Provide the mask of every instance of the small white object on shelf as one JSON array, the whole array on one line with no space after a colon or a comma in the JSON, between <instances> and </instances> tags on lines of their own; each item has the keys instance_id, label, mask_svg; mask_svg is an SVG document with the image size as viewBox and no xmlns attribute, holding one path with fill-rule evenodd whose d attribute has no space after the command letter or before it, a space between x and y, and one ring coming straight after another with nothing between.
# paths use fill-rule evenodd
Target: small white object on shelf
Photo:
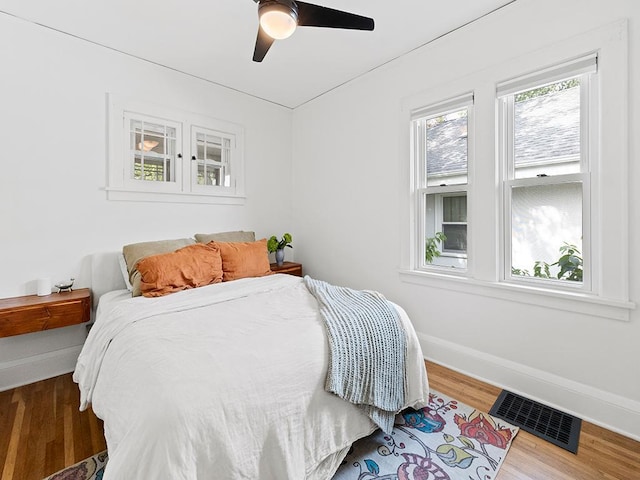
<instances>
[{"instance_id":1,"label":"small white object on shelf","mask_svg":"<svg viewBox=\"0 0 640 480\"><path fill-rule=\"evenodd\" d=\"M52 293L51 288L51 279L47 277L43 278L41 278L37 280L37 296L46 296L51 294Z\"/></svg>"}]
</instances>

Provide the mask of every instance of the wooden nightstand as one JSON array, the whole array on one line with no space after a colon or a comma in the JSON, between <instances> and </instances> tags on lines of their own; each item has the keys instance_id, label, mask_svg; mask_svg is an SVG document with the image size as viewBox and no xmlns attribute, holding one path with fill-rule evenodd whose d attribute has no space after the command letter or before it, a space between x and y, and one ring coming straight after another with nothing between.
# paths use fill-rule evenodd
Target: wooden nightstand
<instances>
[{"instance_id":1,"label":"wooden nightstand","mask_svg":"<svg viewBox=\"0 0 640 480\"><path fill-rule=\"evenodd\" d=\"M271 271L275 273L281 273L293 275L301 277L303 276L302 270L302 266L300 263L290 262L285 261L282 266L279 266L275 263L270 264Z\"/></svg>"},{"instance_id":2,"label":"wooden nightstand","mask_svg":"<svg viewBox=\"0 0 640 480\"><path fill-rule=\"evenodd\" d=\"M70 292L53 293L46 296L39 296L33 295L3 299L0 299L0 337L6 337L73 325L90 321L91 303L91 292L87 288L74 290Z\"/></svg>"}]
</instances>

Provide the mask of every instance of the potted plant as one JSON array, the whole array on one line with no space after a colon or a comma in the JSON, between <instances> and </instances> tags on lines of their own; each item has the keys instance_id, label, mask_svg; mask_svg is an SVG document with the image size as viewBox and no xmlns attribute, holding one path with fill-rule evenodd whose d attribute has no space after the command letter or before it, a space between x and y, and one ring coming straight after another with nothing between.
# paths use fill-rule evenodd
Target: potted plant
<instances>
[{"instance_id":1,"label":"potted plant","mask_svg":"<svg viewBox=\"0 0 640 480\"><path fill-rule=\"evenodd\" d=\"M292 240L292 237L290 233L285 233L279 241L276 236L271 236L268 240L267 244L268 250L271 253L275 252L276 262L278 266L282 265L284 261L284 248L286 247L293 248L291 244Z\"/></svg>"}]
</instances>

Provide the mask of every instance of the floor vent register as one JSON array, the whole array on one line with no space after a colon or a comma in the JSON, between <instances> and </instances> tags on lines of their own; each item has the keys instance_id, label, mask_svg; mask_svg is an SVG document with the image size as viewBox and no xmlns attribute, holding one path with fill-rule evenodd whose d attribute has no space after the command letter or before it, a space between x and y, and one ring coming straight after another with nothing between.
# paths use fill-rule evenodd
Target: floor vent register
<instances>
[{"instance_id":1,"label":"floor vent register","mask_svg":"<svg viewBox=\"0 0 640 480\"><path fill-rule=\"evenodd\" d=\"M536 436L573 453L577 453L581 424L581 419L503 389L490 411L491 415L498 417Z\"/></svg>"}]
</instances>

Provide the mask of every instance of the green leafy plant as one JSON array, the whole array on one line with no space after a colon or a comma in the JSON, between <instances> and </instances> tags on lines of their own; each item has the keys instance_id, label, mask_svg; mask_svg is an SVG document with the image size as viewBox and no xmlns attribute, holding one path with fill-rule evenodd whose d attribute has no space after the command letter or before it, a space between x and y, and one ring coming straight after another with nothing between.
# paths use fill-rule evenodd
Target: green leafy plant
<instances>
[{"instance_id":1,"label":"green leafy plant","mask_svg":"<svg viewBox=\"0 0 640 480\"><path fill-rule=\"evenodd\" d=\"M286 247L293 248L291 244L292 240L292 235L289 233L285 233L279 241L276 236L271 236L268 240L267 244L268 250L271 253L275 252Z\"/></svg>"},{"instance_id":2,"label":"green leafy plant","mask_svg":"<svg viewBox=\"0 0 640 480\"><path fill-rule=\"evenodd\" d=\"M583 279L583 260L581 256L581 253L576 246L564 242L564 246L560 247L560 253L563 255L552 265L556 265L561 269L557 275L557 279L562 279L581 282Z\"/></svg>"},{"instance_id":3,"label":"green leafy plant","mask_svg":"<svg viewBox=\"0 0 640 480\"><path fill-rule=\"evenodd\" d=\"M559 82L547 86L541 87L523 92L515 95L515 101L518 102L542 96L564 90L580 86L580 81L576 78L573 79Z\"/></svg>"},{"instance_id":4,"label":"green leafy plant","mask_svg":"<svg viewBox=\"0 0 640 480\"><path fill-rule=\"evenodd\" d=\"M550 271L551 266L560 268L555 278L563 280L582 282L583 278L583 260L580 250L574 245L565 242L559 249L561 255L559 259L553 263L549 264L543 261L536 261L533 269L534 277L543 278L552 278ZM512 274L522 276L530 276L529 270L512 268Z\"/></svg>"},{"instance_id":5,"label":"green leafy plant","mask_svg":"<svg viewBox=\"0 0 640 480\"><path fill-rule=\"evenodd\" d=\"M436 232L434 237L429 237L426 239L425 250L425 259L427 263L432 263L434 259L441 256L441 253L438 247L438 244L443 244L447 239L446 235L442 232Z\"/></svg>"},{"instance_id":6,"label":"green leafy plant","mask_svg":"<svg viewBox=\"0 0 640 480\"><path fill-rule=\"evenodd\" d=\"M521 269L513 267L512 266L511 271L512 275L521 276L530 276L530 272L529 271L525 269Z\"/></svg>"},{"instance_id":7,"label":"green leafy plant","mask_svg":"<svg viewBox=\"0 0 640 480\"><path fill-rule=\"evenodd\" d=\"M550 265L547 263L543 261L536 261L534 265L534 276L540 278L550 278Z\"/></svg>"}]
</instances>

